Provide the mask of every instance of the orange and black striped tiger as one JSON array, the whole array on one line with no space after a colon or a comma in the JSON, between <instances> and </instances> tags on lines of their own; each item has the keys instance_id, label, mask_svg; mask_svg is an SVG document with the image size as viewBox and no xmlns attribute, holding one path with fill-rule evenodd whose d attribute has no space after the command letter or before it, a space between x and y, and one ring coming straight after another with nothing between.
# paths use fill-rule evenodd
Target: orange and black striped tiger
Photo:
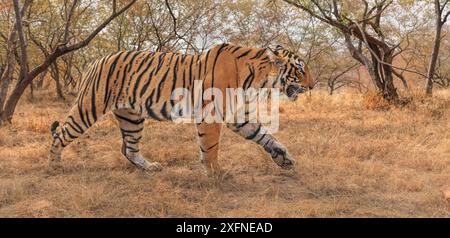
<instances>
[{"instance_id":1,"label":"orange and black striped tiger","mask_svg":"<svg viewBox=\"0 0 450 238\"><path fill-rule=\"evenodd\" d=\"M117 119L123 139L122 153L132 163L141 169L153 171L160 170L161 164L147 161L140 153L139 144L144 126L144 119L149 118L160 120L171 120L170 110L175 106L170 94L177 88L185 88L192 92L195 80L203 80L203 88L215 87L225 92L225 88L278 88L291 100L295 100L298 94L313 88L314 83L309 69L301 58L280 46L273 48L250 48L227 44L221 44L213 47L205 53L196 55L142 51L119 52L100 59L91 64L83 76L76 102L62 125L55 121L51 126L53 140L49 155L51 165L60 162L62 150L85 132L103 115L111 111ZM226 123L227 127L244 138L255 142L263 147L280 167L287 169L292 168L294 164L285 147L272 134L262 133L262 124L245 122L239 123ZM201 160L209 174L221 171L217 162L222 123L207 123L202 121L196 124L200 148Z\"/></svg>"}]
</instances>

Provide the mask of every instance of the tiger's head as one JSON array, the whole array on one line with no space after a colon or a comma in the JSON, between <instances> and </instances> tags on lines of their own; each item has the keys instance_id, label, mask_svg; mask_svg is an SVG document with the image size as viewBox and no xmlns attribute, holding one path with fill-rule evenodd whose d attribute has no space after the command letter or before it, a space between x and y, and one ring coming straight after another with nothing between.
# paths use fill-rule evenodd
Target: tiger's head
<instances>
[{"instance_id":1,"label":"tiger's head","mask_svg":"<svg viewBox=\"0 0 450 238\"><path fill-rule=\"evenodd\" d=\"M314 81L313 77L309 68L304 61L297 55L279 45L278 45L273 49L269 47L269 57L276 67L276 81L279 82L279 86L282 92L287 96L289 100L294 101L298 98L298 95L314 88Z\"/></svg>"}]
</instances>

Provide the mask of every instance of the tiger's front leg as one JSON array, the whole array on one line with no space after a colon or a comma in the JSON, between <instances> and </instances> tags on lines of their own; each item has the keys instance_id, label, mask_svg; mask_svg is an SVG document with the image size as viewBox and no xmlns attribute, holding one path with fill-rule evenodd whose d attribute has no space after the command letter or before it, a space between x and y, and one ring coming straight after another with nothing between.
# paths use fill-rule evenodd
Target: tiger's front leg
<instances>
[{"instance_id":1,"label":"tiger's front leg","mask_svg":"<svg viewBox=\"0 0 450 238\"><path fill-rule=\"evenodd\" d=\"M222 125L221 123L208 123L202 122L204 123L197 124L197 130L200 149L200 160L205 168L208 175L211 176L216 175L220 176L224 173L222 169L218 163L219 147Z\"/></svg>"},{"instance_id":2,"label":"tiger's front leg","mask_svg":"<svg viewBox=\"0 0 450 238\"><path fill-rule=\"evenodd\" d=\"M291 158L285 146L280 143L275 137L269 134L264 133L265 131L264 127L259 123L255 123L246 122L242 123L230 123L226 126L236 133L248 140L251 140L262 146L271 156L275 163L279 166L284 169L292 169L294 166L294 162Z\"/></svg>"},{"instance_id":3,"label":"tiger's front leg","mask_svg":"<svg viewBox=\"0 0 450 238\"><path fill-rule=\"evenodd\" d=\"M124 110L115 110L114 114L116 118L119 123L119 125L123 140L122 149L122 154L133 164L137 167L146 171L162 171L162 166L157 162L149 162L141 155L139 147L139 143L142 137L142 132L144 128L144 119L139 116L135 114L131 111L123 109Z\"/></svg>"}]
</instances>

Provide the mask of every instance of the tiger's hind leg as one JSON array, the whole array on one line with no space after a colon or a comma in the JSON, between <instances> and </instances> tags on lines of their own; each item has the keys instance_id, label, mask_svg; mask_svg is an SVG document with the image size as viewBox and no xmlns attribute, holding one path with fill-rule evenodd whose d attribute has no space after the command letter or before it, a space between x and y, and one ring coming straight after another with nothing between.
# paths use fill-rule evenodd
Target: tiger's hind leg
<instances>
[{"instance_id":1,"label":"tiger's hind leg","mask_svg":"<svg viewBox=\"0 0 450 238\"><path fill-rule=\"evenodd\" d=\"M208 123L202 122L204 123L197 124L197 130L200 149L200 160L205 168L208 175L211 176L216 175L220 176L224 173L222 169L218 163L219 146L221 131L223 125L220 123Z\"/></svg>"},{"instance_id":2,"label":"tiger's hind leg","mask_svg":"<svg viewBox=\"0 0 450 238\"><path fill-rule=\"evenodd\" d=\"M133 113L132 111L124 109L120 109L113 112L116 118L119 123L119 125L123 140L122 148L121 152L129 161L137 167L144 170L149 171L159 171L163 168L159 163L155 162L150 162L145 159L141 154L139 148L139 143L142 137L142 132L144 128L144 119L139 115Z\"/></svg>"},{"instance_id":3,"label":"tiger's hind leg","mask_svg":"<svg viewBox=\"0 0 450 238\"><path fill-rule=\"evenodd\" d=\"M64 124L60 125L58 121L53 122L51 126L52 143L50 149L48 157L50 167L58 167L60 164L62 151L66 147L73 142L89 129L96 121L96 120L86 109L83 113L78 105L74 105L66 118ZM102 116L99 113L98 116Z\"/></svg>"}]
</instances>

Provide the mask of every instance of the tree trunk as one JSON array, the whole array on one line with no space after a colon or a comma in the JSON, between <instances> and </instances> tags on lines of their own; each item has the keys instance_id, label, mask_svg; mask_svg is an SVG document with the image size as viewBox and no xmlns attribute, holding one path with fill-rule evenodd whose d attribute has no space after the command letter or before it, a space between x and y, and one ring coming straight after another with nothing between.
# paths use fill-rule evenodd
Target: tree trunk
<instances>
[{"instance_id":1,"label":"tree trunk","mask_svg":"<svg viewBox=\"0 0 450 238\"><path fill-rule=\"evenodd\" d=\"M399 102L399 97L396 89L393 82L393 71L392 64L393 58L392 53L386 53L381 50L380 47L374 44L369 44L370 50L372 51L371 58L371 64L369 67L364 64L368 70L374 84L379 93L388 101L395 104ZM379 62L379 59L384 62Z\"/></svg>"},{"instance_id":2,"label":"tree trunk","mask_svg":"<svg viewBox=\"0 0 450 238\"><path fill-rule=\"evenodd\" d=\"M4 112L3 108L5 104L9 86L12 78L12 76L14 65L14 58L12 57L7 61L9 61L6 67L6 68L1 76L0 81L0 118L4 113ZM0 124L1 124L1 120L0 119Z\"/></svg>"},{"instance_id":3,"label":"tree trunk","mask_svg":"<svg viewBox=\"0 0 450 238\"><path fill-rule=\"evenodd\" d=\"M25 38L23 33L21 17L18 8L18 0L13 0L16 19L16 27L20 42L21 53L20 58L21 61L20 66L20 73L18 82L12 92L5 104L3 112L0 116L0 122L11 122L17 105L25 90L33 80L40 74L50 67L57 59L59 57L87 46L97 35L101 31L113 20L132 6L137 0L132 0L118 11L114 10L111 15L93 30L85 39L70 45L66 42L56 47L51 54L46 57L42 63L30 71L28 69L26 46ZM22 13L26 8L31 1L31 0L26 0L22 9ZM65 30L68 31L70 24L67 24Z\"/></svg>"},{"instance_id":4,"label":"tree trunk","mask_svg":"<svg viewBox=\"0 0 450 238\"><path fill-rule=\"evenodd\" d=\"M435 33L434 44L430 60L427 74L426 91L426 95L430 96L432 95L433 87L433 79L435 74L436 66L436 65L438 58L440 48L441 36L442 27L443 25L440 19L440 14L441 13L437 13L439 16L436 16L436 29Z\"/></svg>"},{"instance_id":5,"label":"tree trunk","mask_svg":"<svg viewBox=\"0 0 450 238\"><path fill-rule=\"evenodd\" d=\"M55 63L52 64L51 69L52 78L53 78L56 84L56 90L58 99L66 100L63 94L62 87L60 79L60 75L58 66L55 60Z\"/></svg>"},{"instance_id":6,"label":"tree trunk","mask_svg":"<svg viewBox=\"0 0 450 238\"><path fill-rule=\"evenodd\" d=\"M73 62L73 55L74 54L70 55L68 59L64 61L65 65L64 76L64 85L66 89L70 88L70 86L73 86L72 66Z\"/></svg>"},{"instance_id":7,"label":"tree trunk","mask_svg":"<svg viewBox=\"0 0 450 238\"><path fill-rule=\"evenodd\" d=\"M30 99L31 101L34 100L34 86L32 81L29 85L30 91Z\"/></svg>"},{"instance_id":8,"label":"tree trunk","mask_svg":"<svg viewBox=\"0 0 450 238\"><path fill-rule=\"evenodd\" d=\"M19 81L6 102L3 113L2 114L0 119L4 122L8 122L11 123L13 114L21 96L24 92L28 85L28 83L23 83L27 81L28 80L19 80Z\"/></svg>"},{"instance_id":9,"label":"tree trunk","mask_svg":"<svg viewBox=\"0 0 450 238\"><path fill-rule=\"evenodd\" d=\"M329 78L327 82L329 91L329 95L332 96L334 92L334 83L333 79Z\"/></svg>"},{"instance_id":10,"label":"tree trunk","mask_svg":"<svg viewBox=\"0 0 450 238\"><path fill-rule=\"evenodd\" d=\"M43 88L43 84L45 79L46 73L47 75L47 70L46 70L40 74L39 77L38 82L37 80L36 87L37 89L41 89Z\"/></svg>"},{"instance_id":11,"label":"tree trunk","mask_svg":"<svg viewBox=\"0 0 450 238\"><path fill-rule=\"evenodd\" d=\"M387 100L391 102L396 103L398 102L399 98L398 94L393 82L394 77L393 76L393 69L392 65L393 57L390 55L386 55L382 60L390 65L384 64L382 65L382 69L384 77L384 82L383 97Z\"/></svg>"}]
</instances>

